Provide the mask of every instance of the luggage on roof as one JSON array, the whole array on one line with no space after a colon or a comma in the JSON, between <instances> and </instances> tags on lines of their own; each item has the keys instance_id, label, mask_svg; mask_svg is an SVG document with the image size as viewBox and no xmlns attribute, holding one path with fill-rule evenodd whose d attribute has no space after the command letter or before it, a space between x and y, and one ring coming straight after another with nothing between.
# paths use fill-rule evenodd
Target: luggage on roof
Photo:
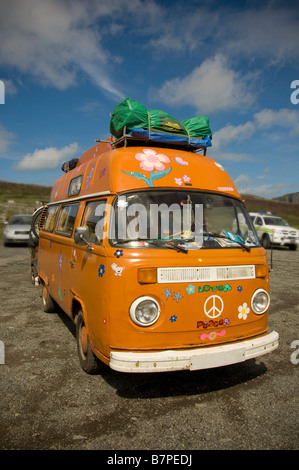
<instances>
[{"instance_id":1,"label":"luggage on roof","mask_svg":"<svg viewBox=\"0 0 299 470\"><path fill-rule=\"evenodd\" d=\"M112 114L110 124L110 131L112 135L119 139L123 137L154 142L188 148L195 149L205 148L211 146L212 133L209 124L209 118L206 116L199 116L180 122L172 116L165 112L160 110L148 110L141 104L137 101L126 98L115 108Z\"/></svg>"}]
</instances>

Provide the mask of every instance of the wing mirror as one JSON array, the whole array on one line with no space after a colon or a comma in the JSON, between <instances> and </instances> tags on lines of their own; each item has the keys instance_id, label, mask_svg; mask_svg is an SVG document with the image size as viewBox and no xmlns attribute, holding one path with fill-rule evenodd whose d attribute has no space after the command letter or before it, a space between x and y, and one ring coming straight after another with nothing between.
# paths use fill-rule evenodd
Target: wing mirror
<instances>
[{"instance_id":1,"label":"wing mirror","mask_svg":"<svg viewBox=\"0 0 299 470\"><path fill-rule=\"evenodd\" d=\"M87 239L89 230L88 227L76 227L75 229L74 238L75 244L83 246L86 245L91 249L93 250L93 248L92 246Z\"/></svg>"}]
</instances>

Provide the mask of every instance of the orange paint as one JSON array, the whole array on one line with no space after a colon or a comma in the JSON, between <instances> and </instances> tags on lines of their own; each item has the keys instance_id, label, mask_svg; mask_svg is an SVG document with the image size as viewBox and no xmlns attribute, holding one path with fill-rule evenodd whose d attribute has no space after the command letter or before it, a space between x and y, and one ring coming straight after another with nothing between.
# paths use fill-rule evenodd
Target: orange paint
<instances>
[{"instance_id":1,"label":"orange paint","mask_svg":"<svg viewBox=\"0 0 299 470\"><path fill-rule=\"evenodd\" d=\"M227 172L213 159L191 152L168 148L140 146L112 149L110 143L101 142L83 154L75 168L62 176L55 184L40 227L38 262L38 273L52 299L76 322L78 312L82 312L78 341L83 341L83 368L90 373L92 358L97 357L114 369L126 372L138 372L208 368L239 362L276 349L278 342L277 332L268 333L268 268L265 250L259 245L240 196ZM175 218L165 208L159 212L153 224L151 209L163 203L169 206L171 201L188 214L192 223L189 230L181 228L179 236L175 231ZM191 241L191 234L196 235L196 209L202 207L201 247L198 241ZM147 235L125 239L119 235L121 228L126 232L140 230L144 222ZM128 214L133 207L145 208L137 216ZM241 235L245 248L231 238ZM148 236L150 228L159 234L155 237ZM171 226L162 226L168 216ZM71 186L74 196L68 196ZM50 213L55 220L50 224ZM255 312L259 307L263 312Z\"/></svg>"}]
</instances>

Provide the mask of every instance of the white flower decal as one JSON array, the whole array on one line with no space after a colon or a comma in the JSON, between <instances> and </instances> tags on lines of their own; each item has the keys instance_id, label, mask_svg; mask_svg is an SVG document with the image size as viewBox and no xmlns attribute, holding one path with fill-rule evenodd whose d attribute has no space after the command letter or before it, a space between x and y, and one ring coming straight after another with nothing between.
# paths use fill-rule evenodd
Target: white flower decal
<instances>
[{"instance_id":1,"label":"white flower decal","mask_svg":"<svg viewBox=\"0 0 299 470\"><path fill-rule=\"evenodd\" d=\"M238 317L240 319L246 320L248 315L250 311L250 309L251 308L247 307L247 303L243 303L243 305L239 306L238 309L239 312Z\"/></svg>"}]
</instances>

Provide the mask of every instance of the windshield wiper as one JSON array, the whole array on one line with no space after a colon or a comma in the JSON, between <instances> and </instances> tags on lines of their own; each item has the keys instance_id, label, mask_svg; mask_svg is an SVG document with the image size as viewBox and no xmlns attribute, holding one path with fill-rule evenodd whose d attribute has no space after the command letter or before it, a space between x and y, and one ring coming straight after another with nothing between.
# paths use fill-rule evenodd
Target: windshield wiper
<instances>
[{"instance_id":1,"label":"windshield wiper","mask_svg":"<svg viewBox=\"0 0 299 470\"><path fill-rule=\"evenodd\" d=\"M251 250L251 248L246 245L239 240L237 240L235 235L231 234L228 232L222 233L204 232L204 235L208 235L213 237L214 238L222 238L236 243L248 252L252 251Z\"/></svg>"},{"instance_id":2,"label":"windshield wiper","mask_svg":"<svg viewBox=\"0 0 299 470\"><path fill-rule=\"evenodd\" d=\"M180 245L176 243L174 243L174 241L155 239L157 240L148 240L149 242L154 244L158 246L163 246L170 249L174 249L177 251L185 253L188 253L188 249L187 249Z\"/></svg>"},{"instance_id":3,"label":"windshield wiper","mask_svg":"<svg viewBox=\"0 0 299 470\"><path fill-rule=\"evenodd\" d=\"M140 238L132 239L134 238L130 239L124 240L117 242L120 244L126 244L132 242L145 242L156 245L157 246L162 246L166 248L173 249L181 252L188 253L188 249L187 249L171 240L172 241L170 241L166 239L165 240L161 239L152 239Z\"/></svg>"}]
</instances>

